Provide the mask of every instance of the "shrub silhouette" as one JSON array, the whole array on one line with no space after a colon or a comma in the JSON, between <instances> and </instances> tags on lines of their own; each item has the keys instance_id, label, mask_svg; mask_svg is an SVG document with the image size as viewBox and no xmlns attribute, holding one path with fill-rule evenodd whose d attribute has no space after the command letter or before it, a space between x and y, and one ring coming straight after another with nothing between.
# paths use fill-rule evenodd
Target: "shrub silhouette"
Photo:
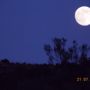
<instances>
[{"instance_id":1,"label":"shrub silhouette","mask_svg":"<svg viewBox=\"0 0 90 90\"><path fill-rule=\"evenodd\" d=\"M81 63L86 63L88 60L88 53L90 49L90 48L87 44L83 44L82 46L81 44L80 51L81 51L80 55L81 53L79 61Z\"/></svg>"},{"instance_id":2,"label":"shrub silhouette","mask_svg":"<svg viewBox=\"0 0 90 90\"><path fill-rule=\"evenodd\" d=\"M53 41L54 44L53 49L50 44L46 44L44 45L44 49L49 58L50 65L51 64L53 64L55 60L56 62L58 58L59 62L57 63L61 64L59 63L63 64L70 63L70 62L78 64L87 62L88 58L88 52L90 51L90 47L86 44L84 44L80 46L78 44L75 40L73 40L72 45L71 47L67 47L66 44L67 40L64 38L56 38L56 36L53 40Z\"/></svg>"},{"instance_id":3,"label":"shrub silhouette","mask_svg":"<svg viewBox=\"0 0 90 90\"><path fill-rule=\"evenodd\" d=\"M53 39L54 45L54 46L53 50L49 44L48 45L44 45L44 49L46 52L46 53L49 57L49 61L53 63L55 61L52 61L57 59L55 58L59 59L59 63L61 59L62 61L62 63L66 63L68 61L69 57L69 53L65 50L66 40L65 38L60 38L62 39L56 38ZM54 52L54 57L52 53Z\"/></svg>"},{"instance_id":4,"label":"shrub silhouette","mask_svg":"<svg viewBox=\"0 0 90 90\"><path fill-rule=\"evenodd\" d=\"M10 63L8 59L4 58L6 59L1 60L2 64L3 63L9 64Z\"/></svg>"},{"instance_id":5,"label":"shrub silhouette","mask_svg":"<svg viewBox=\"0 0 90 90\"><path fill-rule=\"evenodd\" d=\"M48 63L51 64L53 64L53 61L54 57L52 55L52 50L51 46L47 44L48 45L44 45L44 51L45 49L47 56L48 54L49 59Z\"/></svg>"},{"instance_id":6,"label":"shrub silhouette","mask_svg":"<svg viewBox=\"0 0 90 90\"><path fill-rule=\"evenodd\" d=\"M63 63L67 62L68 58L68 52L65 50L66 40L65 38L58 39L60 38L54 38L53 42L54 40L54 51L56 55L57 56L58 56L61 61L62 59L62 63Z\"/></svg>"},{"instance_id":7,"label":"shrub silhouette","mask_svg":"<svg viewBox=\"0 0 90 90\"><path fill-rule=\"evenodd\" d=\"M74 39L73 44L72 46L68 48L68 50L70 57L69 57L71 61L75 63L79 63L78 60L79 57L78 52L79 52L78 49L78 44Z\"/></svg>"}]
</instances>

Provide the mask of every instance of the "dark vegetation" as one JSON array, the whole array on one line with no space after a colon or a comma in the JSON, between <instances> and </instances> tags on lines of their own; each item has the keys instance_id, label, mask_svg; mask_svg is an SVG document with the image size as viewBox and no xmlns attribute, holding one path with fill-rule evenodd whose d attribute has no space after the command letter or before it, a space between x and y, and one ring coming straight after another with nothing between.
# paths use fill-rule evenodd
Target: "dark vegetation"
<instances>
[{"instance_id":1,"label":"dark vegetation","mask_svg":"<svg viewBox=\"0 0 90 90\"><path fill-rule=\"evenodd\" d=\"M70 47L66 47L66 42L68 41L64 38L54 38L53 41L54 44L53 47L49 44L45 44L44 47L44 49L46 53L49 58L48 63L51 64L57 64L55 63L62 64L72 63L79 64L83 64L88 63L88 62L90 58L89 56L88 58L88 54L90 50L90 46L89 46L86 44L84 44L80 46L75 40L72 42L72 46Z\"/></svg>"},{"instance_id":2,"label":"dark vegetation","mask_svg":"<svg viewBox=\"0 0 90 90\"><path fill-rule=\"evenodd\" d=\"M84 45L79 46L76 41L73 41L73 42L72 46L68 48L64 45L66 45L66 39L62 38L63 39L55 38L54 39L54 44L52 48L48 43L48 45L44 45L44 49L49 58L48 62L50 63L48 64L29 64L21 63L23 64L17 63L10 63L8 59L4 59L0 61L0 90L90 90L90 62L88 53L89 51L89 46L86 44L82 44Z\"/></svg>"}]
</instances>

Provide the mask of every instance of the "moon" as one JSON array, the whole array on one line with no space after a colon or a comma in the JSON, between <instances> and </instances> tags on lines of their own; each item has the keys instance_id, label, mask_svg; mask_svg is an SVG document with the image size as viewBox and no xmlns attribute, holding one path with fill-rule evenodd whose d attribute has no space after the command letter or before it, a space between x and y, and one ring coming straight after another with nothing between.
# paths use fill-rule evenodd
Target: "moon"
<instances>
[{"instance_id":1,"label":"moon","mask_svg":"<svg viewBox=\"0 0 90 90\"><path fill-rule=\"evenodd\" d=\"M90 7L84 6L82 6L78 8L75 12L75 19L78 24L82 26L86 26L90 25Z\"/></svg>"}]
</instances>

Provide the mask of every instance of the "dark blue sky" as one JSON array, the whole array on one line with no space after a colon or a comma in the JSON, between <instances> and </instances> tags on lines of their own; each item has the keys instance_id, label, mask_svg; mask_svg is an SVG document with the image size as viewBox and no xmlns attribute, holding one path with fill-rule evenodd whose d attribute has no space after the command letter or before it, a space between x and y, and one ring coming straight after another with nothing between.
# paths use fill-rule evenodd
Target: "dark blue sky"
<instances>
[{"instance_id":1,"label":"dark blue sky","mask_svg":"<svg viewBox=\"0 0 90 90\"><path fill-rule=\"evenodd\" d=\"M1 0L0 3L0 59L6 58L9 59L14 62L22 62L41 63L45 63L47 62L47 58L43 49L43 45L47 43L51 43L53 38L57 36L58 37L63 37L67 38L69 43L74 39L78 41L78 43L88 43L90 46L90 26L86 27L83 27L77 24L74 18L74 13L77 8L84 5L85 6L90 6L90 1L88 0Z\"/></svg>"}]
</instances>

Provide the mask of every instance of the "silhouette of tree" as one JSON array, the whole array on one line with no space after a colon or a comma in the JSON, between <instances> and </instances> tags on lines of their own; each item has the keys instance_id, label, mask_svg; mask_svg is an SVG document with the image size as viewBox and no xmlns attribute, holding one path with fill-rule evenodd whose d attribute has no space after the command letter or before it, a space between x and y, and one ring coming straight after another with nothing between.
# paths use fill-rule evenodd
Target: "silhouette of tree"
<instances>
[{"instance_id":1,"label":"silhouette of tree","mask_svg":"<svg viewBox=\"0 0 90 90\"><path fill-rule=\"evenodd\" d=\"M68 53L65 49L66 41L68 41L64 38L58 39L60 38L54 38L53 42L54 40L54 49L55 55L59 57L59 60L62 60L62 64L63 63L67 62L68 58Z\"/></svg>"},{"instance_id":2,"label":"silhouette of tree","mask_svg":"<svg viewBox=\"0 0 90 90\"><path fill-rule=\"evenodd\" d=\"M84 44L80 46L80 49L81 53L79 61L80 63L84 63L87 62L88 58L88 56L87 56L90 49L90 47L86 44Z\"/></svg>"},{"instance_id":3,"label":"silhouette of tree","mask_svg":"<svg viewBox=\"0 0 90 90\"><path fill-rule=\"evenodd\" d=\"M52 49L50 45L48 44L46 45L44 45L44 49L46 53L49 58L49 59L48 63L51 64L55 63L53 62L54 58L52 55Z\"/></svg>"},{"instance_id":4,"label":"silhouette of tree","mask_svg":"<svg viewBox=\"0 0 90 90\"><path fill-rule=\"evenodd\" d=\"M79 57L78 52L79 54L78 48L78 44L74 39L72 47L68 48L68 51L70 56L70 60L75 63L78 63L78 59Z\"/></svg>"},{"instance_id":5,"label":"silhouette of tree","mask_svg":"<svg viewBox=\"0 0 90 90\"><path fill-rule=\"evenodd\" d=\"M49 57L49 62L52 63L53 63L54 60L58 60L56 59L59 58L59 63L61 60L63 64L67 63L69 58L69 54L68 51L65 50L66 40L65 38L60 38L62 39L56 38L53 39L54 44L54 48L52 49L50 45L44 45L44 49L46 52L46 53ZM51 54L54 52L54 55ZM56 57L56 58L55 59L55 57Z\"/></svg>"}]
</instances>

